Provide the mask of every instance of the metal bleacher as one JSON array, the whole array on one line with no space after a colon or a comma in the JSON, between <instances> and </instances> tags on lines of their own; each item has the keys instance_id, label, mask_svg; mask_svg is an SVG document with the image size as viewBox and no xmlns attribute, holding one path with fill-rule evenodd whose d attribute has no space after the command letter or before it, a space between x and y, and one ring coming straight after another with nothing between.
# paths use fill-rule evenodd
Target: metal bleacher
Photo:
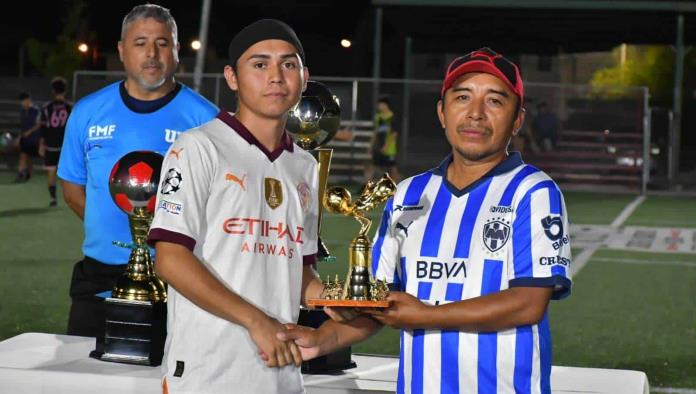
<instances>
[{"instance_id":1,"label":"metal bleacher","mask_svg":"<svg viewBox=\"0 0 696 394\"><path fill-rule=\"evenodd\" d=\"M563 130L560 134L558 142L554 151L534 153L529 161L539 167L555 180L571 183L620 184L633 188L640 188L642 179L642 144L643 136L639 133L614 133L607 130L597 131Z\"/></svg>"},{"instance_id":2,"label":"metal bleacher","mask_svg":"<svg viewBox=\"0 0 696 394\"><path fill-rule=\"evenodd\" d=\"M541 152L530 152L526 154L528 161L543 170L555 180L561 183L604 186L608 185L635 190L644 187L644 159L645 151L644 140L650 136L644 131L644 108L640 100L631 99L598 101L588 98L572 97L564 101L565 114L555 147L551 151Z\"/></svg>"},{"instance_id":3,"label":"metal bleacher","mask_svg":"<svg viewBox=\"0 0 696 394\"><path fill-rule=\"evenodd\" d=\"M341 128L352 130L353 138L349 141L332 140L324 147L333 149L333 153L329 177L329 182L339 182L358 183L363 182L365 165L371 160L370 149L370 141L372 133L373 123L370 121L345 121L341 123Z\"/></svg>"}]
</instances>

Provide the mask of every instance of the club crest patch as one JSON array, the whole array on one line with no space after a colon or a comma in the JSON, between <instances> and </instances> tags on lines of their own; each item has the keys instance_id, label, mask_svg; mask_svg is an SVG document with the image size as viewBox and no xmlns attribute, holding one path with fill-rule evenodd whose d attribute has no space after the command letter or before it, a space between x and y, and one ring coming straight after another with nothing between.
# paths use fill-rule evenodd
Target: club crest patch
<instances>
[{"instance_id":1,"label":"club crest patch","mask_svg":"<svg viewBox=\"0 0 696 394\"><path fill-rule=\"evenodd\" d=\"M301 207L304 213L308 213L312 200L311 190L307 184L301 181L297 186L297 192Z\"/></svg>"},{"instance_id":2,"label":"club crest patch","mask_svg":"<svg viewBox=\"0 0 696 394\"><path fill-rule=\"evenodd\" d=\"M264 178L264 193L265 199L270 208L274 209L281 205L283 201L283 196L282 185L280 181L276 179L272 178Z\"/></svg>"},{"instance_id":3,"label":"club crest patch","mask_svg":"<svg viewBox=\"0 0 696 394\"><path fill-rule=\"evenodd\" d=\"M510 226L500 218L494 218L496 219L491 219L483 226L483 242L490 252L495 252L501 249L506 244L509 239L510 233Z\"/></svg>"}]
</instances>

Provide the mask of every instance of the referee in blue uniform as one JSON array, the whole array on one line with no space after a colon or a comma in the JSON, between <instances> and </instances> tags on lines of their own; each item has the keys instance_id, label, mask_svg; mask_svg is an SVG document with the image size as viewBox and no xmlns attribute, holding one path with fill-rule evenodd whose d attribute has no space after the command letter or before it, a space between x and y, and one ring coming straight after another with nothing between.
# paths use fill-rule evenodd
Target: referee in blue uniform
<instances>
[{"instance_id":1,"label":"referee in blue uniform","mask_svg":"<svg viewBox=\"0 0 696 394\"><path fill-rule=\"evenodd\" d=\"M103 331L105 316L103 298L109 295L118 277L124 273L130 250L113 245L112 241L132 242L127 217L113 202L108 191L108 177L113 166L124 154L138 150L150 150L164 154L180 132L195 127L212 119L219 112L214 105L187 87L175 81L174 74L178 65L178 51L177 26L168 9L152 4L135 6L124 19L118 49L126 74L126 79L108 86L80 100L69 117L59 163L58 176L62 181L64 198L68 206L83 220L85 236L82 248L85 257L74 266L70 290L72 301L68 325L68 335L97 336Z\"/></svg>"}]
</instances>

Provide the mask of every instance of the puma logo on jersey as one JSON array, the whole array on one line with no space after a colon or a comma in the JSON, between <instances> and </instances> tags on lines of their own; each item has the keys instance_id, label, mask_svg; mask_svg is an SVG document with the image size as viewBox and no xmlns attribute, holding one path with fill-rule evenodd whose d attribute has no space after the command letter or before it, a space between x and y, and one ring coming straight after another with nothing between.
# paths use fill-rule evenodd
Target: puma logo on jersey
<instances>
[{"instance_id":1,"label":"puma logo on jersey","mask_svg":"<svg viewBox=\"0 0 696 394\"><path fill-rule=\"evenodd\" d=\"M241 179L231 173L227 173L225 176L226 181L231 181L237 183L245 192L246 190L245 185L245 181L247 174L244 174L244 175Z\"/></svg>"},{"instance_id":2,"label":"puma logo on jersey","mask_svg":"<svg viewBox=\"0 0 696 394\"><path fill-rule=\"evenodd\" d=\"M412 220L407 226L405 226L399 222L397 222L396 227L397 230L403 230L404 234L405 232L406 237L408 237L408 229L413 222Z\"/></svg>"},{"instance_id":3,"label":"puma logo on jersey","mask_svg":"<svg viewBox=\"0 0 696 394\"><path fill-rule=\"evenodd\" d=\"M181 157L179 155L184 148L180 148L178 151L172 148L170 152L170 156L171 155L175 156L177 160Z\"/></svg>"}]
</instances>

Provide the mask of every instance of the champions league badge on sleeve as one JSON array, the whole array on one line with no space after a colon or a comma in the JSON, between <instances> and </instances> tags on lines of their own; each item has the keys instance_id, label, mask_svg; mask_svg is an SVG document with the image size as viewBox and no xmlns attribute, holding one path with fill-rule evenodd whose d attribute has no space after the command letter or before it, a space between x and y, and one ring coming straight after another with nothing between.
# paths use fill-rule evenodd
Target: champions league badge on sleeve
<instances>
[{"instance_id":1,"label":"champions league badge on sleeve","mask_svg":"<svg viewBox=\"0 0 696 394\"><path fill-rule=\"evenodd\" d=\"M170 168L167 172L161 186L161 194L166 195L176 193L180 189L182 181L182 176L180 170L176 168Z\"/></svg>"},{"instance_id":2,"label":"champions league badge on sleeve","mask_svg":"<svg viewBox=\"0 0 696 394\"><path fill-rule=\"evenodd\" d=\"M494 253L498 251L506 244L509 239L510 233L510 229L509 222L506 222L499 218L491 219L483 226L483 241L486 247L490 252Z\"/></svg>"}]
</instances>

